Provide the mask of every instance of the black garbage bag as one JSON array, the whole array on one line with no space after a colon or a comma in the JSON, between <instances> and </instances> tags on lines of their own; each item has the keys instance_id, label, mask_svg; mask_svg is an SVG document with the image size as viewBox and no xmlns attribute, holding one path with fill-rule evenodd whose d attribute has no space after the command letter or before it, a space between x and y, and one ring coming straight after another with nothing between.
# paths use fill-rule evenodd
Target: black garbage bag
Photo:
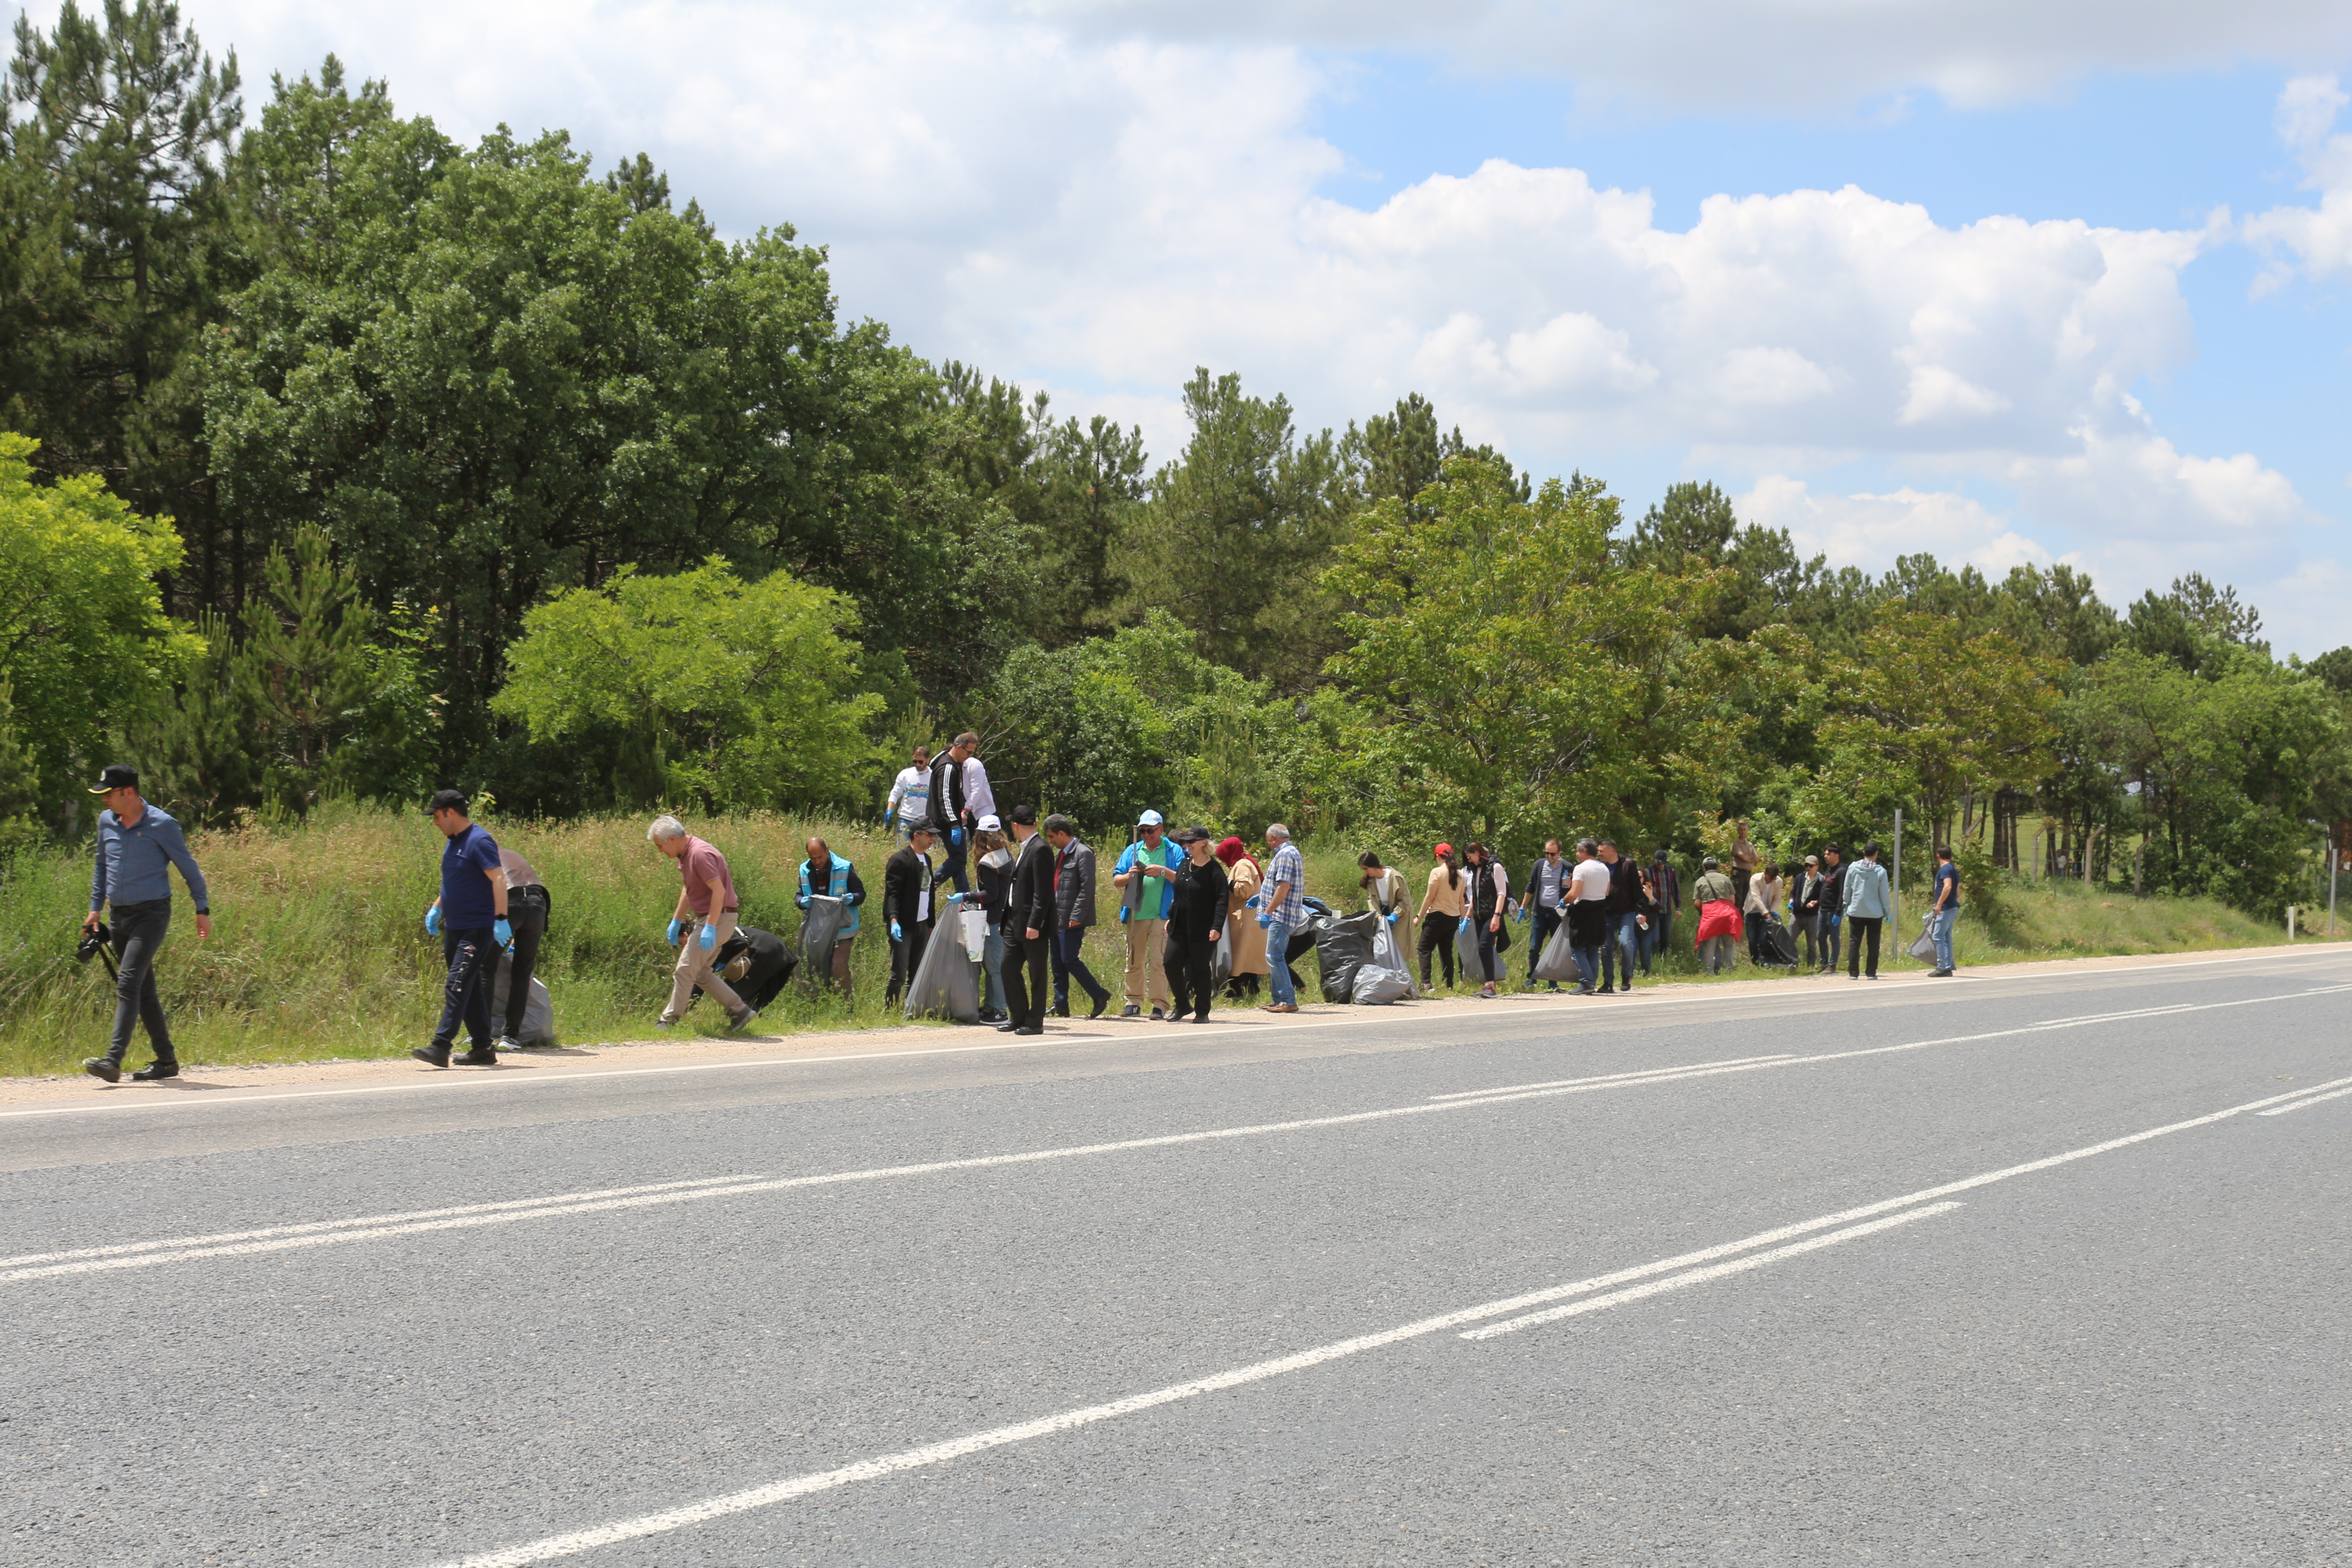
<instances>
[{"instance_id":1,"label":"black garbage bag","mask_svg":"<svg viewBox=\"0 0 2352 1568\"><path fill-rule=\"evenodd\" d=\"M1789 930L1776 920L1769 921L1759 935L1759 963L1766 966L1797 967L1800 960L1794 937Z\"/></svg>"},{"instance_id":2,"label":"black garbage bag","mask_svg":"<svg viewBox=\"0 0 2352 1568\"><path fill-rule=\"evenodd\" d=\"M1335 918L1330 907L1314 897L1302 897L1304 918L1292 932L1285 957L1289 961L1295 961L1316 949L1318 937L1323 927Z\"/></svg>"},{"instance_id":3,"label":"black garbage bag","mask_svg":"<svg viewBox=\"0 0 2352 1568\"><path fill-rule=\"evenodd\" d=\"M1320 923L1316 945L1323 1000L1329 1003L1352 1004L1357 971L1372 961L1381 917L1369 911L1344 919L1328 917Z\"/></svg>"},{"instance_id":4,"label":"black garbage bag","mask_svg":"<svg viewBox=\"0 0 2352 1568\"><path fill-rule=\"evenodd\" d=\"M799 955L777 935L757 928L739 927L714 957L714 968L746 1005L757 1010L766 1008L782 990L800 963Z\"/></svg>"}]
</instances>

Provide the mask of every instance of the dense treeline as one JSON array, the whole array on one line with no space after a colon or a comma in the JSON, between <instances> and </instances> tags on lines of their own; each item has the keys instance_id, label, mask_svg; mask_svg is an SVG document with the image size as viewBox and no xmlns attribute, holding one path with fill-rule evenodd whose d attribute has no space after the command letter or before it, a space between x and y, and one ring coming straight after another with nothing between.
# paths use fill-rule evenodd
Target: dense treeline
<instances>
[{"instance_id":1,"label":"dense treeline","mask_svg":"<svg viewBox=\"0 0 2352 1568\"><path fill-rule=\"evenodd\" d=\"M103 754L138 758L160 799L199 819L300 814L328 796L408 799L449 781L492 792L507 812L556 816L667 802L687 808L872 806L900 747L969 725L982 731L1000 787L1109 826L1149 803L1229 825L1349 828L1386 842L1478 834L1519 857L1548 833L1583 828L1696 849L1743 816L1771 847L1881 831L1896 806L1989 865L2043 864L2266 910L2304 896L2320 821L2347 816L2348 648L2305 666L2272 658L2256 611L2194 573L2117 612L2064 565L1991 580L1914 555L1880 578L1800 557L1785 532L1741 525L1716 486L1679 485L1637 519L1586 475L1538 484L1412 396L1339 432L1300 430L1286 402L1201 370L1183 389L1191 438L1155 467L1138 429L1055 416L1046 399L958 363L935 364L835 308L824 253L782 225L730 242L640 153L601 173L560 132L459 143L330 59L247 115L234 55L214 60L170 5L109 0L17 28L0 174L0 809L17 833L76 830L77 780Z\"/></svg>"}]
</instances>

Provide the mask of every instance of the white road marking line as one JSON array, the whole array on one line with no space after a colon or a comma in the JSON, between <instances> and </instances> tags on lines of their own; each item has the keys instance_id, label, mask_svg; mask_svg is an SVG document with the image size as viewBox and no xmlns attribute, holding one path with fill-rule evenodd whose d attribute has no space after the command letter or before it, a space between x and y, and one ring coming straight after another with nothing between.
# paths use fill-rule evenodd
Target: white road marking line
<instances>
[{"instance_id":1,"label":"white road marking line","mask_svg":"<svg viewBox=\"0 0 2352 1568\"><path fill-rule=\"evenodd\" d=\"M1692 1270L1641 1285L1461 1333L1464 1340L1483 1340L1563 1319L1605 1310L1765 1266L1965 1206L1953 1200L1898 1214L1730 1261Z\"/></svg>"},{"instance_id":2,"label":"white road marking line","mask_svg":"<svg viewBox=\"0 0 2352 1568\"><path fill-rule=\"evenodd\" d=\"M2294 1103L2258 1112L2262 1116L2276 1116L2284 1114L2323 1102L2352 1095L2352 1086L2326 1093L2316 1094Z\"/></svg>"},{"instance_id":3,"label":"white road marking line","mask_svg":"<svg viewBox=\"0 0 2352 1568\"><path fill-rule=\"evenodd\" d=\"M1727 1059L1680 1068L1659 1068L1568 1079L1559 1079L1493 1089L1443 1093L1430 1096L1431 1100L1444 1101L1484 1098L1494 1095L1595 1083L1629 1080L1664 1074L1784 1060L1792 1057L1794 1053L1779 1053L1774 1055Z\"/></svg>"},{"instance_id":4,"label":"white road marking line","mask_svg":"<svg viewBox=\"0 0 2352 1568\"><path fill-rule=\"evenodd\" d=\"M1043 1437L1210 1393L1251 1384L1423 1336L1517 1313L1647 1277L1666 1274L1811 1232L1904 1210L1889 1225L1948 1211L1938 1200L1957 1193L2217 1122L2308 1095L2308 1089L2265 1099L1898 1197L1758 1234L1747 1238L1588 1279L1482 1304L1130 1396L878 1457L836 1469L803 1475L659 1511L444 1562L436 1568L520 1568L705 1522L836 1488L938 1464L984 1450ZM1608 1304L1640 1299L1625 1290ZM1854 1226L1856 1237L1885 1226ZM1821 1246L1843 1237L1818 1237ZM1587 1311L1600 1303L1579 1303Z\"/></svg>"},{"instance_id":5,"label":"white road marking line","mask_svg":"<svg viewBox=\"0 0 2352 1568\"><path fill-rule=\"evenodd\" d=\"M435 1219L457 1215L531 1209L594 1199L696 1188L745 1180L742 1175L728 1175L405 1212L287 1225L244 1231L163 1239L0 1258L0 1268L33 1264L129 1255L158 1249L193 1247L393 1223Z\"/></svg>"},{"instance_id":6,"label":"white road marking line","mask_svg":"<svg viewBox=\"0 0 2352 1568\"><path fill-rule=\"evenodd\" d=\"M102 1102L0 1110L0 1119L181 1109L381 1093L458 1092L480 1087L592 1082L609 1079L1015 1050L1035 1050L1120 1039L1123 1028L1105 1034L1057 1035L1036 1040L895 1051L876 1051L628 1068L468 1073L446 1078L423 1076L412 1082L267 1093L230 1089L197 1096L160 1091L153 1097L110 1099ZM2340 949L2315 948L2305 952L2270 951L2090 972L2095 974L2120 974L2318 956L2343 956ZM1184 1041L1237 1033L1272 1034L1348 1025L1361 1020L1346 1015L1292 1023L1188 1028ZM1439 1022L1498 1017L1508 1019L1590 1011L1592 1005L1526 1005L1517 1003L1489 1014L1459 1013L1430 1016ZM1706 987L1683 994L1638 994L1633 1002L1639 1010L1717 1000ZM1990 976L2027 983L2053 975ZM1860 997L1885 994L1867 991L1834 994ZM1136 1038L1158 1038L1140 1025ZM2348 984L2309 993L2352 989ZM1830 994L1800 992L1790 995Z\"/></svg>"},{"instance_id":7,"label":"white road marking line","mask_svg":"<svg viewBox=\"0 0 2352 1568\"><path fill-rule=\"evenodd\" d=\"M611 1196L583 1194L445 1212L438 1216L389 1215L353 1219L339 1229L323 1221L291 1228L301 1234L250 1233L257 1240L192 1239L129 1245L107 1256L77 1255L70 1260L0 1268L0 1284L227 1257L247 1257L334 1244L790 1190L1027 1163L1365 1123L1410 1116L1739 1073L1900 1053L2145 1015L2125 1014L2054 1021L2048 1025L1843 1052L1667 1068L1628 1078L1614 1077L1337 1115L953 1160L793 1177L767 1176L720 1177ZM2161 1009L2169 1015L2303 998L2299 993ZM2271 1104L2336 1086L2319 1084L2263 1103Z\"/></svg>"}]
</instances>

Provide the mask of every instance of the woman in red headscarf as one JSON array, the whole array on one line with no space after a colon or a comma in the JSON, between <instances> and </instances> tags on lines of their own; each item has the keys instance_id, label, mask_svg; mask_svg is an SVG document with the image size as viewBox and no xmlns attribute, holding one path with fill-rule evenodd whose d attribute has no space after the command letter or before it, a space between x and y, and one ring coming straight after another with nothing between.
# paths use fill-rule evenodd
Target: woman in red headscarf
<instances>
[{"instance_id":1,"label":"woman in red headscarf","mask_svg":"<svg viewBox=\"0 0 2352 1568\"><path fill-rule=\"evenodd\" d=\"M1226 928L1233 945L1233 966L1227 990L1231 997L1254 999L1258 993L1261 977L1269 975L1266 932L1257 923L1255 911L1244 909L1247 900L1260 893L1264 872L1238 836L1223 839L1215 851L1216 858L1225 866L1232 888Z\"/></svg>"}]
</instances>

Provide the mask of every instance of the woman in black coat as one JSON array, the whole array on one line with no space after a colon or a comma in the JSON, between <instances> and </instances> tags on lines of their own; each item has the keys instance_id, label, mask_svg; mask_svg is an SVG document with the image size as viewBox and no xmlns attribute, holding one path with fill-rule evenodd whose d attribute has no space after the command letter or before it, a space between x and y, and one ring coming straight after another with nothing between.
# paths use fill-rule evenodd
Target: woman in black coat
<instances>
[{"instance_id":1,"label":"woman in black coat","mask_svg":"<svg viewBox=\"0 0 2352 1568\"><path fill-rule=\"evenodd\" d=\"M1172 900L1167 919L1164 964L1173 999L1169 1022L1180 1021L1190 1013L1197 1024L1210 1021L1213 959L1225 922L1231 886L1225 868L1211 853L1212 836L1205 827L1192 826L1177 835L1175 841L1184 847L1187 858L1172 875Z\"/></svg>"}]
</instances>

